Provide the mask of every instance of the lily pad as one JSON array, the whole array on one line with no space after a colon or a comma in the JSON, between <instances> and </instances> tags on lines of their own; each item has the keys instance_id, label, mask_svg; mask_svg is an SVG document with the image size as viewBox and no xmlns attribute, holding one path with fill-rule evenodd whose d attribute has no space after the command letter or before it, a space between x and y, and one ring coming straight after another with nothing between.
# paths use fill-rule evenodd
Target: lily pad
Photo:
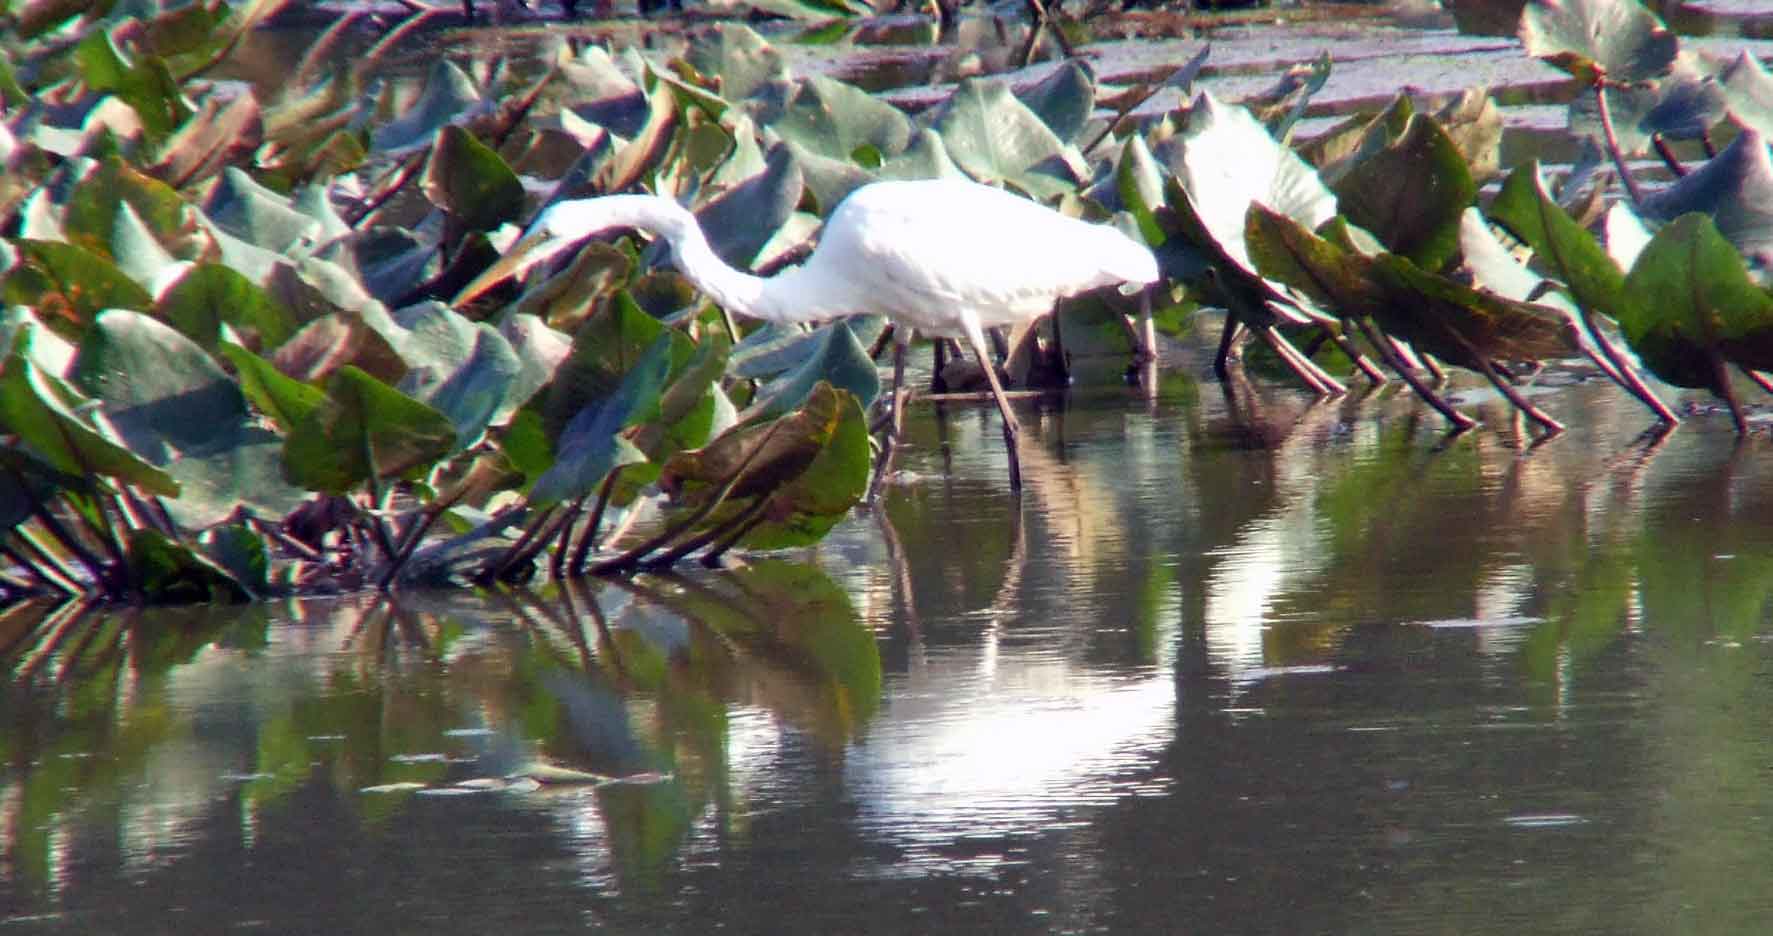
<instances>
[{"instance_id":1,"label":"lily pad","mask_svg":"<svg viewBox=\"0 0 1773 936\"><path fill-rule=\"evenodd\" d=\"M421 180L422 189L433 204L456 218L470 230L490 230L521 215L525 205L525 194L522 182L498 154L460 126L450 125L442 129L427 161Z\"/></svg>"},{"instance_id":2,"label":"lily pad","mask_svg":"<svg viewBox=\"0 0 1773 936\"><path fill-rule=\"evenodd\" d=\"M785 80L789 77L789 71L781 54L756 32L741 24L729 23L720 25L693 41L684 58L702 74L719 79L721 96L733 102L745 100L770 83Z\"/></svg>"},{"instance_id":3,"label":"lily pad","mask_svg":"<svg viewBox=\"0 0 1773 936\"><path fill-rule=\"evenodd\" d=\"M155 312L158 317L203 347L212 349L220 339L225 327L255 342L259 348L274 349L289 338L296 329L292 314L266 292L237 271L221 264L203 263L189 269L156 300Z\"/></svg>"},{"instance_id":4,"label":"lily pad","mask_svg":"<svg viewBox=\"0 0 1773 936\"><path fill-rule=\"evenodd\" d=\"M1708 216L1696 212L1675 219L1655 234L1626 279L1626 290L1636 298L1620 321L1621 328L1646 365L1661 378L1677 385L1718 390L1716 369L1706 362L1710 353L1721 353L1727 359L1757 370L1773 369L1773 297L1750 279L1739 255Z\"/></svg>"},{"instance_id":5,"label":"lily pad","mask_svg":"<svg viewBox=\"0 0 1773 936\"><path fill-rule=\"evenodd\" d=\"M508 396L523 366L512 348L499 332L486 324L472 322L440 302L428 302L395 312L393 318L403 332L393 344L409 368L396 389L446 415L456 428L456 447L464 448L475 443L498 414L515 408Z\"/></svg>"},{"instance_id":6,"label":"lily pad","mask_svg":"<svg viewBox=\"0 0 1773 936\"><path fill-rule=\"evenodd\" d=\"M1314 230L1336 214L1336 197L1323 185L1312 168L1293 152L1277 143L1264 127L1244 109L1223 104L1207 92L1200 93L1190 107L1181 133L1158 149L1155 155L1167 162L1205 228L1230 259L1247 271L1255 272L1244 243L1245 213L1252 202L1268 207Z\"/></svg>"},{"instance_id":7,"label":"lily pad","mask_svg":"<svg viewBox=\"0 0 1773 936\"><path fill-rule=\"evenodd\" d=\"M614 468L646 461L646 455L621 433L655 414L671 367L672 335L660 334L613 388L609 394L580 408L560 433L555 461L536 481L527 498L531 506L544 507L584 497L595 492Z\"/></svg>"},{"instance_id":8,"label":"lily pad","mask_svg":"<svg viewBox=\"0 0 1773 936\"><path fill-rule=\"evenodd\" d=\"M802 186L800 169L786 147L778 147L770 152L765 171L720 195L698 210L696 216L717 255L729 264L741 267L748 266L778 228L788 220L801 198Z\"/></svg>"},{"instance_id":9,"label":"lily pad","mask_svg":"<svg viewBox=\"0 0 1773 936\"><path fill-rule=\"evenodd\" d=\"M1458 254L1459 217L1477 196L1477 187L1457 146L1433 118L1420 114L1410 117L1402 134L1390 145L1355 164L1336 184L1335 195L1349 221L1375 234L1391 251L1407 258L1425 270L1439 271Z\"/></svg>"},{"instance_id":10,"label":"lily pad","mask_svg":"<svg viewBox=\"0 0 1773 936\"><path fill-rule=\"evenodd\" d=\"M809 151L829 158L851 161L859 150L869 147L882 157L896 155L908 147L913 130L912 122L897 108L855 87L829 77L816 75L801 82L781 112L768 126L785 140L798 144Z\"/></svg>"},{"instance_id":11,"label":"lily pad","mask_svg":"<svg viewBox=\"0 0 1773 936\"><path fill-rule=\"evenodd\" d=\"M1678 40L1651 11L1634 0L1533 0L1524 8L1518 34L1528 54L1544 59L1589 84L1603 76L1619 82L1643 81L1664 74L1673 63L1678 50Z\"/></svg>"},{"instance_id":12,"label":"lily pad","mask_svg":"<svg viewBox=\"0 0 1773 936\"><path fill-rule=\"evenodd\" d=\"M1597 242L1562 209L1547 191L1537 163L1530 163L1513 171L1490 206L1489 217L1505 226L1533 249L1536 262L1567 287L1576 304L1589 312L1618 320L1628 314L1624 274Z\"/></svg>"},{"instance_id":13,"label":"lily pad","mask_svg":"<svg viewBox=\"0 0 1773 936\"><path fill-rule=\"evenodd\" d=\"M931 116L929 126L940 134L949 155L962 169L979 181L1009 183L1039 198L1074 190L1085 175L1081 155L1049 128L1042 118L1015 97L1002 79L974 77L962 81L951 96Z\"/></svg>"},{"instance_id":14,"label":"lily pad","mask_svg":"<svg viewBox=\"0 0 1773 936\"><path fill-rule=\"evenodd\" d=\"M152 233L153 240L162 245L170 244L191 233L190 208L173 188L112 157L101 161L74 189L67 202L63 221L65 238L73 243L111 256L127 266L114 250L114 230L120 219L120 210L127 206L136 221Z\"/></svg>"},{"instance_id":15,"label":"lily pad","mask_svg":"<svg viewBox=\"0 0 1773 936\"><path fill-rule=\"evenodd\" d=\"M104 476L137 486L146 493L177 497L179 486L168 474L103 435L75 413L90 403L69 384L40 370L23 350L31 338L29 329L17 337L0 376L0 427L13 434L51 468L78 477Z\"/></svg>"},{"instance_id":16,"label":"lily pad","mask_svg":"<svg viewBox=\"0 0 1773 936\"><path fill-rule=\"evenodd\" d=\"M25 239L10 242L17 253L18 263L7 275L0 292L5 302L33 307L45 325L70 338L76 339L103 308L150 309L155 305L150 294L102 254L73 244Z\"/></svg>"},{"instance_id":17,"label":"lily pad","mask_svg":"<svg viewBox=\"0 0 1773 936\"><path fill-rule=\"evenodd\" d=\"M727 500L704 522L707 527L727 522L749 507L761 509L761 521L745 535L743 542L756 548L779 548L816 542L861 498L866 486L870 460L866 421L854 397L823 382L815 387L800 409L769 422L737 426L699 450L680 452L667 462L659 482L680 509L692 508L724 492ZM758 497L766 502L757 508Z\"/></svg>"},{"instance_id":18,"label":"lily pad","mask_svg":"<svg viewBox=\"0 0 1773 936\"><path fill-rule=\"evenodd\" d=\"M799 408L819 385L825 384L847 391L865 407L872 404L880 390L879 371L846 320L838 320L816 330L813 339L800 346L806 356L798 365L758 391L757 413L764 418L780 415Z\"/></svg>"},{"instance_id":19,"label":"lily pad","mask_svg":"<svg viewBox=\"0 0 1773 936\"><path fill-rule=\"evenodd\" d=\"M1773 133L1773 79L1755 56L1743 51L1722 70L1720 80L1729 117L1742 127L1754 130L1764 137Z\"/></svg>"},{"instance_id":20,"label":"lily pad","mask_svg":"<svg viewBox=\"0 0 1773 936\"><path fill-rule=\"evenodd\" d=\"M406 113L376 129L372 136L372 149L384 153L405 151L429 144L434 134L448 124L462 120L485 109L486 105L472 79L447 57L438 56L422 86L423 92Z\"/></svg>"},{"instance_id":21,"label":"lily pad","mask_svg":"<svg viewBox=\"0 0 1773 936\"><path fill-rule=\"evenodd\" d=\"M300 248L311 247L318 242L323 230L320 222L290 207L285 197L261 185L240 169L231 167L222 173L220 180L203 207L206 218L230 234L256 247L281 254L300 253Z\"/></svg>"},{"instance_id":22,"label":"lily pad","mask_svg":"<svg viewBox=\"0 0 1773 936\"><path fill-rule=\"evenodd\" d=\"M1744 130L1717 156L1664 189L1645 197L1641 211L1646 220L1664 221L1692 211L1710 215L1719 231L1747 260L1753 273L1764 278L1773 262L1773 163L1765 137L1753 130Z\"/></svg>"},{"instance_id":23,"label":"lily pad","mask_svg":"<svg viewBox=\"0 0 1773 936\"><path fill-rule=\"evenodd\" d=\"M162 466L180 451L205 445L219 429L247 419L247 403L238 386L200 346L169 326L143 314L122 310L109 310L98 316L78 356L70 379L87 394L101 402L106 417L132 451Z\"/></svg>"},{"instance_id":24,"label":"lily pad","mask_svg":"<svg viewBox=\"0 0 1773 936\"><path fill-rule=\"evenodd\" d=\"M223 340L216 349L235 365L243 392L256 408L274 423L285 434L291 433L325 402L326 394L319 388L286 376L269 361L234 343Z\"/></svg>"},{"instance_id":25,"label":"lily pad","mask_svg":"<svg viewBox=\"0 0 1773 936\"><path fill-rule=\"evenodd\" d=\"M1095 78L1083 59L1071 58L1064 61L1039 81L1018 92L1017 97L1048 126L1059 139L1071 143L1076 142L1094 111L1096 100Z\"/></svg>"},{"instance_id":26,"label":"lily pad","mask_svg":"<svg viewBox=\"0 0 1773 936\"><path fill-rule=\"evenodd\" d=\"M436 410L399 392L354 366L345 366L330 379L324 403L306 415L285 440L284 457L287 476L294 483L323 493L344 494L365 480L401 477L427 469L454 448L457 432L448 418Z\"/></svg>"},{"instance_id":27,"label":"lily pad","mask_svg":"<svg viewBox=\"0 0 1773 936\"><path fill-rule=\"evenodd\" d=\"M151 528L142 528L130 531L126 552L131 578L148 601L158 603L184 603L210 601L242 601L250 597L250 592L223 567L190 547Z\"/></svg>"}]
</instances>

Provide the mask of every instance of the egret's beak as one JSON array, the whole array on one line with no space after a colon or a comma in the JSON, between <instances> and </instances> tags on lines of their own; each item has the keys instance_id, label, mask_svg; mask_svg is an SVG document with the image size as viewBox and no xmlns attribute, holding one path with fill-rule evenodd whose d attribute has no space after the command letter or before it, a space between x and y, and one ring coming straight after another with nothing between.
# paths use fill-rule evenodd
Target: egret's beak
<instances>
[{"instance_id":1,"label":"egret's beak","mask_svg":"<svg viewBox=\"0 0 1773 936\"><path fill-rule=\"evenodd\" d=\"M558 238L545 231L533 231L520 239L499 259L463 288L451 302L451 306L458 309L506 279L519 276L538 263L545 261L571 245L572 241Z\"/></svg>"}]
</instances>

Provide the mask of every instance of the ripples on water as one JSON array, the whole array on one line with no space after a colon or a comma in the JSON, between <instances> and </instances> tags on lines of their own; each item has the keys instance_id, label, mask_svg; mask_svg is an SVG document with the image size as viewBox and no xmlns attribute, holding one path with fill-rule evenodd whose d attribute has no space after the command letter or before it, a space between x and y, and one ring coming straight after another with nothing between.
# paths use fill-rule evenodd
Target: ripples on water
<instances>
[{"instance_id":1,"label":"ripples on water","mask_svg":"<svg viewBox=\"0 0 1773 936\"><path fill-rule=\"evenodd\" d=\"M1763 436L1738 446L1720 414L1694 420L1656 446L1637 438L1647 418L1612 389L1585 381L1542 398L1574 431L1538 447L1466 384L1467 405L1485 405L1486 428L1454 440L1397 388L1321 405L1261 380L1223 391L1196 361L1171 362L1157 397L1110 385L1023 408L1025 493L1012 499L990 407L914 407L902 478L879 515L858 514L817 550L736 573L517 595L453 593L336 600L52 620L1 610L0 932L187 930L525 932L601 926L620 931L1648 932L1761 930L1773 903L1759 884L1773 858L1769 600L1773 598L1773 457ZM1339 63L1326 94L1387 96L1402 83L1449 90L1472 82L1443 59L1524 67L1506 43L1435 34L1430 55ZM1287 53L1259 26L1220 37L1214 63L1316 57L1323 35ZM1113 47L1102 69L1136 69L1155 43Z\"/></svg>"},{"instance_id":2,"label":"ripples on water","mask_svg":"<svg viewBox=\"0 0 1773 936\"><path fill-rule=\"evenodd\" d=\"M1598 386L1553 395L1579 430L1528 450L1501 424L1450 442L1409 401L1391 396L1316 406L1282 389L1230 401L1213 385L1174 384L1155 401L1110 388L1028 414L1021 507L1000 487L1004 469L989 418L966 406L915 411L905 480L880 515L858 514L813 554L729 574L513 596L441 594L90 618L27 636L7 659L0 881L7 930L215 927L480 930L605 924L621 930L920 931L934 928L1321 931L1656 931L1749 926L1769 909L1757 881L1768 857L1768 603L1773 581L1764 441L1735 445L1723 420L1696 420L1653 449L1634 439L1642 416Z\"/></svg>"}]
</instances>

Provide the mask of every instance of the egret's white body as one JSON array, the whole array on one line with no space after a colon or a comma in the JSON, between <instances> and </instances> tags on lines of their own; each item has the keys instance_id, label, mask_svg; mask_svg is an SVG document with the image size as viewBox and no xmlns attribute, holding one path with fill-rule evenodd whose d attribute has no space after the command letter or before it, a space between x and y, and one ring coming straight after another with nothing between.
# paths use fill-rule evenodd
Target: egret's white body
<instances>
[{"instance_id":1,"label":"egret's white body","mask_svg":"<svg viewBox=\"0 0 1773 936\"><path fill-rule=\"evenodd\" d=\"M881 314L894 323L898 343L894 395L894 428L899 423L903 353L913 334L966 339L979 355L1004 420L1014 486L1020 482L1013 438L1017 428L984 346L983 329L1017 324L1050 312L1056 299L1111 285L1149 285L1160 277L1152 251L1112 227L1080 221L1005 191L962 179L871 182L851 192L824 224L818 246L804 264L765 279L730 267L715 254L691 212L665 197L649 195L617 195L557 203L544 211L520 243L464 291L458 303L602 230L636 228L666 239L681 273L728 311L746 317L779 322L816 322L854 315Z\"/></svg>"}]
</instances>

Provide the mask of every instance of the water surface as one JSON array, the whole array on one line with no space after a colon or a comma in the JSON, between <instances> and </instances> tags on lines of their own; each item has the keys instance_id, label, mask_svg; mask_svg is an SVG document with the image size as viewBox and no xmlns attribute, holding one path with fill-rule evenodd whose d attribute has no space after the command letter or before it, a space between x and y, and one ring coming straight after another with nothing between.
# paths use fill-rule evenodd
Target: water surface
<instances>
[{"instance_id":1,"label":"water surface","mask_svg":"<svg viewBox=\"0 0 1773 936\"><path fill-rule=\"evenodd\" d=\"M1744 931L1768 917L1773 716L1768 610L1773 584L1772 456L1763 438L1737 444L1723 415L1705 414L1654 444L1644 411L1602 383L1580 380L1541 397L1573 431L1537 446L1471 384L1460 390L1487 425L1455 440L1398 389L1322 405L1264 379L1223 389L1191 359L1172 362L1155 396L1107 383L1023 408L1025 493L1012 498L990 406L915 406L900 478L881 513L858 514L821 547L722 572L510 593L447 592L41 619L38 609L8 611L0 747L0 928L9 931L547 931L598 925L619 931L864 932L934 931L1589 932Z\"/></svg>"}]
</instances>

